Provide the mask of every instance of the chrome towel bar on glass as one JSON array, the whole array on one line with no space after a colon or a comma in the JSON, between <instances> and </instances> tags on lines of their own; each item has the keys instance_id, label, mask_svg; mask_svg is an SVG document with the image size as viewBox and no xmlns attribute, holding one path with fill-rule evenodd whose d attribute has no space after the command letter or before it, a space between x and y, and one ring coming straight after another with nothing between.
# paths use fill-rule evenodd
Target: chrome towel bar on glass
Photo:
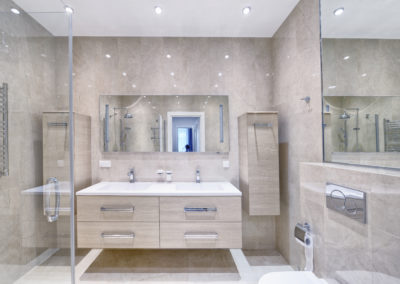
<instances>
[{"instance_id":1,"label":"chrome towel bar on glass","mask_svg":"<svg viewBox=\"0 0 400 284\"><path fill-rule=\"evenodd\" d=\"M103 238L121 239L133 239L135 238L135 234L133 233L102 233L101 236Z\"/></svg>"},{"instance_id":2,"label":"chrome towel bar on glass","mask_svg":"<svg viewBox=\"0 0 400 284\"><path fill-rule=\"evenodd\" d=\"M185 207L184 210L184 212L217 212L217 208L213 207Z\"/></svg>"},{"instance_id":3,"label":"chrome towel bar on glass","mask_svg":"<svg viewBox=\"0 0 400 284\"><path fill-rule=\"evenodd\" d=\"M102 206L100 209L100 211L105 212L124 212L133 213L135 208L134 206L122 208L116 207L108 207Z\"/></svg>"},{"instance_id":4,"label":"chrome towel bar on glass","mask_svg":"<svg viewBox=\"0 0 400 284\"><path fill-rule=\"evenodd\" d=\"M200 233L202 232L188 232L184 234L184 239L210 239L217 240L218 238L218 233L214 232Z\"/></svg>"}]
</instances>

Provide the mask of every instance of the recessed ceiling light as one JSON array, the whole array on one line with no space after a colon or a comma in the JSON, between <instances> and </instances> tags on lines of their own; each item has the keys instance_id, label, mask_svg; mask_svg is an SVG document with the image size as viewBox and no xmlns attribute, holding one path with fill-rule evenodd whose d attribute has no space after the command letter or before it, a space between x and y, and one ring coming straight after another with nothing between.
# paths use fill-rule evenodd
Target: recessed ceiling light
<instances>
[{"instance_id":1,"label":"recessed ceiling light","mask_svg":"<svg viewBox=\"0 0 400 284\"><path fill-rule=\"evenodd\" d=\"M367 73L364 73L360 76L362 77L366 77L367 75Z\"/></svg>"},{"instance_id":2,"label":"recessed ceiling light","mask_svg":"<svg viewBox=\"0 0 400 284\"><path fill-rule=\"evenodd\" d=\"M132 88L136 88L136 85L134 84L132 84ZM144 95L144 97L145 97L145 96Z\"/></svg>"},{"instance_id":3,"label":"recessed ceiling light","mask_svg":"<svg viewBox=\"0 0 400 284\"><path fill-rule=\"evenodd\" d=\"M223 73L222 75L222 72L219 72L218 75L220 77L222 77Z\"/></svg>"},{"instance_id":4,"label":"recessed ceiling light","mask_svg":"<svg viewBox=\"0 0 400 284\"><path fill-rule=\"evenodd\" d=\"M214 87L217 88L218 88L218 84L215 84Z\"/></svg>"},{"instance_id":5,"label":"recessed ceiling light","mask_svg":"<svg viewBox=\"0 0 400 284\"><path fill-rule=\"evenodd\" d=\"M124 76L127 76L127 74L128 73L124 72L123 71L122 76L126 77Z\"/></svg>"},{"instance_id":6,"label":"recessed ceiling light","mask_svg":"<svg viewBox=\"0 0 400 284\"><path fill-rule=\"evenodd\" d=\"M69 14L73 14L74 12L74 11L71 7L67 6L64 7L66 13Z\"/></svg>"},{"instance_id":7,"label":"recessed ceiling light","mask_svg":"<svg viewBox=\"0 0 400 284\"><path fill-rule=\"evenodd\" d=\"M154 9L155 13L159 15L162 13L162 8L158 6L155 6Z\"/></svg>"},{"instance_id":8,"label":"recessed ceiling light","mask_svg":"<svg viewBox=\"0 0 400 284\"><path fill-rule=\"evenodd\" d=\"M350 56L346 56L342 59L346 60L350 59Z\"/></svg>"},{"instance_id":9,"label":"recessed ceiling light","mask_svg":"<svg viewBox=\"0 0 400 284\"><path fill-rule=\"evenodd\" d=\"M337 87L334 85L330 86L329 85L328 89L335 89Z\"/></svg>"},{"instance_id":10,"label":"recessed ceiling light","mask_svg":"<svg viewBox=\"0 0 400 284\"><path fill-rule=\"evenodd\" d=\"M167 54L166 57L168 59L170 59L172 56L169 54Z\"/></svg>"},{"instance_id":11,"label":"recessed ceiling light","mask_svg":"<svg viewBox=\"0 0 400 284\"><path fill-rule=\"evenodd\" d=\"M19 10L15 8L11 8L10 11L15 14L19 15L20 13L20 11Z\"/></svg>"},{"instance_id":12,"label":"recessed ceiling light","mask_svg":"<svg viewBox=\"0 0 400 284\"><path fill-rule=\"evenodd\" d=\"M248 6L248 7L243 8L242 12L244 16L245 15L248 15L250 13L251 9L252 8Z\"/></svg>"},{"instance_id":13,"label":"recessed ceiling light","mask_svg":"<svg viewBox=\"0 0 400 284\"><path fill-rule=\"evenodd\" d=\"M226 54L225 57L225 59L229 59L230 58L229 54Z\"/></svg>"},{"instance_id":14,"label":"recessed ceiling light","mask_svg":"<svg viewBox=\"0 0 400 284\"><path fill-rule=\"evenodd\" d=\"M175 84L172 86L175 88L178 86Z\"/></svg>"},{"instance_id":15,"label":"recessed ceiling light","mask_svg":"<svg viewBox=\"0 0 400 284\"><path fill-rule=\"evenodd\" d=\"M111 58L111 55L109 54L105 54L106 59L107 58Z\"/></svg>"},{"instance_id":16,"label":"recessed ceiling light","mask_svg":"<svg viewBox=\"0 0 400 284\"><path fill-rule=\"evenodd\" d=\"M344 12L344 8L342 7L335 9L333 13L334 13L335 16L339 16L343 14Z\"/></svg>"},{"instance_id":17,"label":"recessed ceiling light","mask_svg":"<svg viewBox=\"0 0 400 284\"><path fill-rule=\"evenodd\" d=\"M176 74L173 72L171 72L170 75L173 76Z\"/></svg>"}]
</instances>

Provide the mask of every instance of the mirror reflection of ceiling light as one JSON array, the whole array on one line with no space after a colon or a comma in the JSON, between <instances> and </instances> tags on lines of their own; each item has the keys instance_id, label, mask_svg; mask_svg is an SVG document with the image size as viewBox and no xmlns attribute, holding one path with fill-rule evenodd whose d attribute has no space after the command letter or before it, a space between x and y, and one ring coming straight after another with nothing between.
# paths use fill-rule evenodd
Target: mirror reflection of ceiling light
<instances>
[{"instance_id":1,"label":"mirror reflection of ceiling light","mask_svg":"<svg viewBox=\"0 0 400 284\"><path fill-rule=\"evenodd\" d=\"M333 13L334 13L335 16L339 16L343 14L344 12L344 8L342 7L335 9Z\"/></svg>"},{"instance_id":2,"label":"mirror reflection of ceiling light","mask_svg":"<svg viewBox=\"0 0 400 284\"><path fill-rule=\"evenodd\" d=\"M11 8L10 11L15 14L18 15L20 14L20 11L19 10L15 8Z\"/></svg>"},{"instance_id":3,"label":"mirror reflection of ceiling light","mask_svg":"<svg viewBox=\"0 0 400 284\"><path fill-rule=\"evenodd\" d=\"M243 15L248 15L251 11L251 7L247 6L249 7L242 8L244 9L242 11Z\"/></svg>"},{"instance_id":4,"label":"mirror reflection of ceiling light","mask_svg":"<svg viewBox=\"0 0 400 284\"><path fill-rule=\"evenodd\" d=\"M346 60L350 59L350 56L346 56L342 59Z\"/></svg>"},{"instance_id":5,"label":"mirror reflection of ceiling light","mask_svg":"<svg viewBox=\"0 0 400 284\"><path fill-rule=\"evenodd\" d=\"M154 10L157 15L160 15L162 12L162 8L158 6L154 7Z\"/></svg>"}]
</instances>

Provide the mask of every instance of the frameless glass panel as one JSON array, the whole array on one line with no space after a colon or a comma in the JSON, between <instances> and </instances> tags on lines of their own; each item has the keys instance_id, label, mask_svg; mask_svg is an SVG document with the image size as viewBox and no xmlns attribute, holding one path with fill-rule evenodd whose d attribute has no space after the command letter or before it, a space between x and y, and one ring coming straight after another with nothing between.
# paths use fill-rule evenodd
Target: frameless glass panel
<instances>
[{"instance_id":1,"label":"frameless glass panel","mask_svg":"<svg viewBox=\"0 0 400 284\"><path fill-rule=\"evenodd\" d=\"M355 0L347 1L345 6L338 1L331 1L321 0L322 16L322 51L324 111L324 151L325 161L393 168L400 168L400 58L400 20L396 12L399 8L397 1L378 2L374 1L363 2Z\"/></svg>"},{"instance_id":2,"label":"frameless glass panel","mask_svg":"<svg viewBox=\"0 0 400 284\"><path fill-rule=\"evenodd\" d=\"M70 139L69 122L68 37L68 19L64 13L26 13L12 1L2 0L0 4L0 85L7 84L8 108L8 174L0 177L0 267L1 283L52 283L71 283L71 245L70 220L73 216L70 204ZM55 35L36 21L38 17L57 27L64 33ZM4 143L4 136L2 131L0 137Z\"/></svg>"}]
</instances>

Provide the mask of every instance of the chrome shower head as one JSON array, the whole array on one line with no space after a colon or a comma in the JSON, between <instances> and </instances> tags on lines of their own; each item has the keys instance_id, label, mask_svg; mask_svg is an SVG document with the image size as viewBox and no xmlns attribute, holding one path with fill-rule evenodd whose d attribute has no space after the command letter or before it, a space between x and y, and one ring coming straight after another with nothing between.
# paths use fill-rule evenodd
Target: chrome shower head
<instances>
[{"instance_id":1,"label":"chrome shower head","mask_svg":"<svg viewBox=\"0 0 400 284\"><path fill-rule=\"evenodd\" d=\"M339 116L339 119L350 119L350 116L345 110L344 113Z\"/></svg>"}]
</instances>

